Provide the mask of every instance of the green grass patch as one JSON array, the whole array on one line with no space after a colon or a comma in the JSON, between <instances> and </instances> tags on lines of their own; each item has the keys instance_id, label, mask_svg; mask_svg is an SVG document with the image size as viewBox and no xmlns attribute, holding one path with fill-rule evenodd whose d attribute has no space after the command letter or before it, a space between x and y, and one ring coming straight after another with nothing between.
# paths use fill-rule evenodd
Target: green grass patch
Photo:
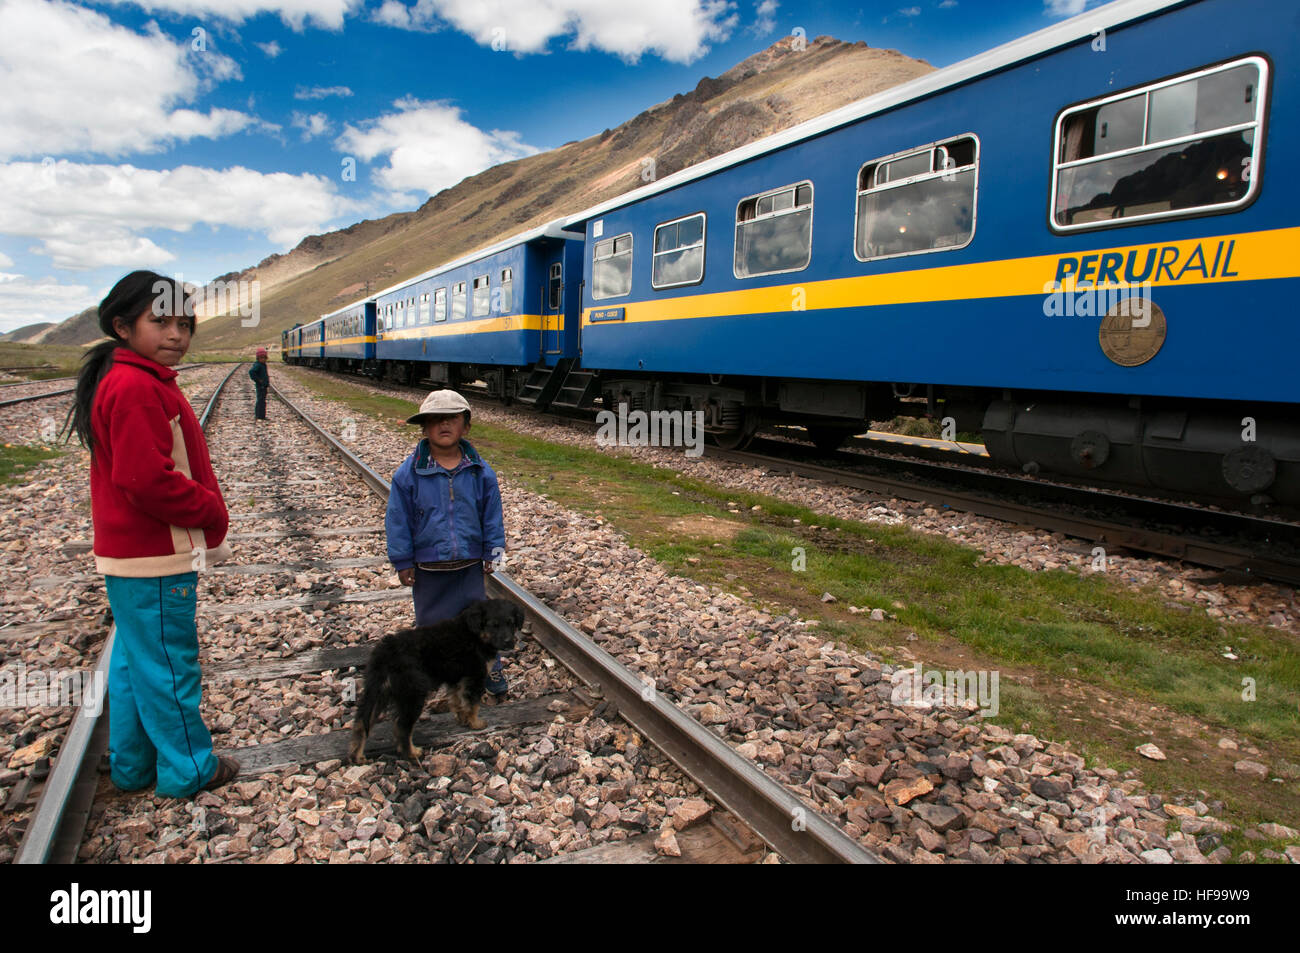
<instances>
[{"instance_id":1,"label":"green grass patch","mask_svg":"<svg viewBox=\"0 0 1300 953\"><path fill-rule=\"evenodd\" d=\"M7 444L0 444L0 483L20 483L29 471L45 461L60 456L59 451L40 446Z\"/></svg>"},{"instance_id":2,"label":"green grass patch","mask_svg":"<svg viewBox=\"0 0 1300 953\"><path fill-rule=\"evenodd\" d=\"M36 380L73 376L77 371L81 359L85 352L81 347L0 342L0 367L9 368L9 373L15 376Z\"/></svg>"}]
</instances>

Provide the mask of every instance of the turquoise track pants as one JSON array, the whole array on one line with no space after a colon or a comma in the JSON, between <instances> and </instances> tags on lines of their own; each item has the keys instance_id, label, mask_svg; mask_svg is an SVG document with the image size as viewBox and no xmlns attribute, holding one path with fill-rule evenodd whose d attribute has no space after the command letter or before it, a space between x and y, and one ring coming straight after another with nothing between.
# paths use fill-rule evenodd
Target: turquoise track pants
<instances>
[{"instance_id":1,"label":"turquoise track pants","mask_svg":"<svg viewBox=\"0 0 1300 953\"><path fill-rule=\"evenodd\" d=\"M196 620L197 574L193 572L169 576L149 578L104 577L117 632L110 662L109 687L111 781L122 790L140 790L155 782L157 795L188 798L210 780L218 768L211 737L200 715L201 689Z\"/></svg>"}]
</instances>

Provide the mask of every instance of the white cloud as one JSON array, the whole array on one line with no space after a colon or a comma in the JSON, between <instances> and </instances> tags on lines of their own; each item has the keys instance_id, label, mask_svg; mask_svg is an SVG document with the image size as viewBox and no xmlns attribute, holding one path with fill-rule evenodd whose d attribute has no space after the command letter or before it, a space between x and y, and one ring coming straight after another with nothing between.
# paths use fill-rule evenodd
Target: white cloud
<instances>
[{"instance_id":1,"label":"white cloud","mask_svg":"<svg viewBox=\"0 0 1300 953\"><path fill-rule=\"evenodd\" d=\"M336 86L324 87L318 86L309 88L300 86L294 91L294 98L300 100L313 100L336 96L345 98L353 96L353 92L348 86Z\"/></svg>"},{"instance_id":2,"label":"white cloud","mask_svg":"<svg viewBox=\"0 0 1300 953\"><path fill-rule=\"evenodd\" d=\"M461 110L444 102L423 102L410 97L394 102L397 110L356 126L347 124L335 144L339 150L367 161L386 155L388 164L373 175L376 185L391 192L403 193L414 192L421 196L435 193L493 165L534 154L539 150L520 142L517 132L505 130L482 131L461 118Z\"/></svg>"},{"instance_id":3,"label":"white cloud","mask_svg":"<svg viewBox=\"0 0 1300 953\"><path fill-rule=\"evenodd\" d=\"M3 253L0 253L0 268L12 267L14 264L13 260L8 256Z\"/></svg>"},{"instance_id":4,"label":"white cloud","mask_svg":"<svg viewBox=\"0 0 1300 953\"><path fill-rule=\"evenodd\" d=\"M653 3L626 4L597 0L419 0L411 6L396 0L387 0L371 17L378 22L402 29L434 30L448 23L483 45L520 53L544 53L554 37L570 37L570 50L601 50L634 62L644 53L652 53L674 62L689 63L707 53L709 41L726 41L739 20L729 0L657 0Z\"/></svg>"},{"instance_id":5,"label":"white cloud","mask_svg":"<svg viewBox=\"0 0 1300 953\"><path fill-rule=\"evenodd\" d=\"M190 53L189 46L163 34L153 23L144 35L114 24L103 14L54 0L2 0L0 8L0 159L89 152L112 156L157 151L178 140L229 135L258 123L252 116L231 109L214 109L204 113L182 107L215 83L240 76L235 61L216 52Z\"/></svg>"},{"instance_id":6,"label":"white cloud","mask_svg":"<svg viewBox=\"0 0 1300 953\"><path fill-rule=\"evenodd\" d=\"M414 8L409 8L399 0L386 0L372 15L372 20L382 24L401 29L416 30L437 28L431 25L434 15L425 0L420 0Z\"/></svg>"},{"instance_id":7,"label":"white cloud","mask_svg":"<svg viewBox=\"0 0 1300 953\"><path fill-rule=\"evenodd\" d=\"M265 43L259 42L255 44L268 57L273 59L279 56L283 49L275 40Z\"/></svg>"},{"instance_id":8,"label":"white cloud","mask_svg":"<svg viewBox=\"0 0 1300 953\"><path fill-rule=\"evenodd\" d=\"M1074 16L1082 13L1087 4L1087 0L1044 0L1044 15L1056 17L1065 17Z\"/></svg>"},{"instance_id":9,"label":"white cloud","mask_svg":"<svg viewBox=\"0 0 1300 953\"><path fill-rule=\"evenodd\" d=\"M142 233L162 229L184 233L200 223L259 232L286 250L307 234L320 231L340 215L360 210L361 204L340 195L326 178L307 174L263 173L241 167L220 170L188 166L167 170L140 169L129 165L81 164L65 160L55 163L16 162L0 165L0 233L37 239L33 253L47 255L55 267L77 270L100 267L163 264L176 256Z\"/></svg>"},{"instance_id":10,"label":"white cloud","mask_svg":"<svg viewBox=\"0 0 1300 953\"><path fill-rule=\"evenodd\" d=\"M331 125L328 116L324 113L317 113L309 115L294 110L292 117L291 126L304 130L301 137L304 142L325 134L330 131Z\"/></svg>"},{"instance_id":11,"label":"white cloud","mask_svg":"<svg viewBox=\"0 0 1300 953\"><path fill-rule=\"evenodd\" d=\"M919 6L911 6L913 7L901 8L897 12L901 15L907 17L915 17L920 15L922 11Z\"/></svg>"},{"instance_id":12,"label":"white cloud","mask_svg":"<svg viewBox=\"0 0 1300 953\"><path fill-rule=\"evenodd\" d=\"M779 7L779 0L761 0L755 5L756 21L749 27L749 32L757 36L765 36L773 32L776 26L775 15Z\"/></svg>"},{"instance_id":13,"label":"white cloud","mask_svg":"<svg viewBox=\"0 0 1300 953\"><path fill-rule=\"evenodd\" d=\"M958 6L958 0L943 0L938 5L940 9L948 9Z\"/></svg>"},{"instance_id":14,"label":"white cloud","mask_svg":"<svg viewBox=\"0 0 1300 953\"><path fill-rule=\"evenodd\" d=\"M0 334L31 324L43 322L60 322L94 304L98 299L87 286L74 284L61 284L53 277L32 279L19 274L0 273Z\"/></svg>"},{"instance_id":15,"label":"white cloud","mask_svg":"<svg viewBox=\"0 0 1300 953\"><path fill-rule=\"evenodd\" d=\"M204 16L239 23L263 13L278 14L283 22L295 31L301 32L308 22L317 27L333 30L342 30L345 16L361 8L365 0L105 0L119 5L132 4L149 12L160 11L187 16Z\"/></svg>"}]
</instances>

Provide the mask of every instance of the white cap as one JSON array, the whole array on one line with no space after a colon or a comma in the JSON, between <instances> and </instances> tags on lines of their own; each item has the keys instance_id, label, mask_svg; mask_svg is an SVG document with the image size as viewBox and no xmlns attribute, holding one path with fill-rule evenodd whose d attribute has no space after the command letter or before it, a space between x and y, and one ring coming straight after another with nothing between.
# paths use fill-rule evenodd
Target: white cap
<instances>
[{"instance_id":1,"label":"white cap","mask_svg":"<svg viewBox=\"0 0 1300 953\"><path fill-rule=\"evenodd\" d=\"M470 406L465 398L454 390L442 389L430 393L421 404L418 412L407 419L407 423L414 424L422 423L424 417L434 415L455 414L471 410Z\"/></svg>"}]
</instances>

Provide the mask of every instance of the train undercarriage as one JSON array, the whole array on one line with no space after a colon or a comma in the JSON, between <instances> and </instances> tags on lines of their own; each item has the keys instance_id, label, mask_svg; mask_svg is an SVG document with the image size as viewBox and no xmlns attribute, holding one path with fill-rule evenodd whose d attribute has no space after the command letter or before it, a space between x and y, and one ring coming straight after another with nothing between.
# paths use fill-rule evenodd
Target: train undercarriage
<instances>
[{"instance_id":1,"label":"train undercarriage","mask_svg":"<svg viewBox=\"0 0 1300 953\"><path fill-rule=\"evenodd\" d=\"M315 361L315 365L407 384L461 389L508 403L518 400L546 409L633 411L700 412L708 441L725 449L744 448L764 424L802 425L817 448L829 452L876 422L906 415L939 420L945 433L981 433L993 462L1026 473L1054 474L1089 482L1153 489L1204 498L1300 504L1300 424L1291 406L1143 397L1095 397L1071 393L1025 392L936 387L931 385L684 375L668 378L622 371L588 371L561 365L555 369L425 362L330 361ZM583 375L582 387L570 387L570 398L561 397L564 376ZM548 398L543 387L529 385L540 377L557 376Z\"/></svg>"}]
</instances>

